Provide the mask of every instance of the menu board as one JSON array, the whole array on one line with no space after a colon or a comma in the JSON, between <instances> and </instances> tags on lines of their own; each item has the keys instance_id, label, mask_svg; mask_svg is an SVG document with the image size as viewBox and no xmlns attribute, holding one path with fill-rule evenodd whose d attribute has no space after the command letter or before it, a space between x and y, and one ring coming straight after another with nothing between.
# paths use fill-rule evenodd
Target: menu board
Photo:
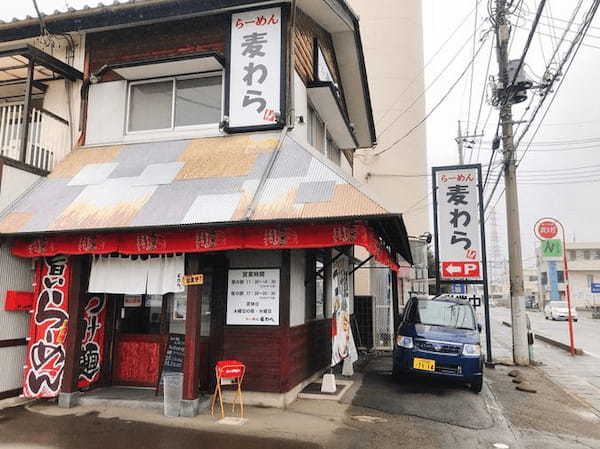
<instances>
[{"instance_id":1,"label":"menu board","mask_svg":"<svg viewBox=\"0 0 600 449\"><path fill-rule=\"evenodd\" d=\"M279 305L280 269L258 269L249 268L245 269L229 269L227 303L227 325L246 325L275 326L279 325Z\"/></svg>"},{"instance_id":2,"label":"menu board","mask_svg":"<svg viewBox=\"0 0 600 449\"><path fill-rule=\"evenodd\" d=\"M174 372L179 373L183 373L185 345L185 335L181 334L169 334L163 362L161 374L159 382L159 387L163 385L164 375L166 373L170 373Z\"/></svg>"}]
</instances>

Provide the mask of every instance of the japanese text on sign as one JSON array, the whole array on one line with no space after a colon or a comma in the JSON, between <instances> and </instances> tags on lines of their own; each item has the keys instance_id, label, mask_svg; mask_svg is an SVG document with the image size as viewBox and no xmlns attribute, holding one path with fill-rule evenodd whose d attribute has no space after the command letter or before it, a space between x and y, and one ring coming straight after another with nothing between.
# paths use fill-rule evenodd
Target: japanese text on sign
<instances>
[{"instance_id":1,"label":"japanese text on sign","mask_svg":"<svg viewBox=\"0 0 600 449\"><path fill-rule=\"evenodd\" d=\"M279 293L280 273L279 269L229 269L227 311L227 325L279 325Z\"/></svg>"},{"instance_id":2,"label":"japanese text on sign","mask_svg":"<svg viewBox=\"0 0 600 449\"><path fill-rule=\"evenodd\" d=\"M281 42L282 38L281 15L281 8L249 11L232 15L230 57L229 122L229 128L272 125L277 122L277 116L280 112L281 84Z\"/></svg>"},{"instance_id":3,"label":"japanese text on sign","mask_svg":"<svg viewBox=\"0 0 600 449\"><path fill-rule=\"evenodd\" d=\"M453 167L446 169L434 169L437 192L437 202L436 206L438 242L440 267L440 278L445 279L467 278L472 279L482 279L481 263L482 259L480 217L479 177L477 167Z\"/></svg>"},{"instance_id":4,"label":"japanese text on sign","mask_svg":"<svg viewBox=\"0 0 600 449\"><path fill-rule=\"evenodd\" d=\"M23 393L25 397L57 397L62 384L65 360L65 349L64 342L66 337L68 320L68 293L70 274L70 269L67 256L56 256L49 258L43 258L38 267L38 283L36 287L36 299L30 327L29 340L24 376Z\"/></svg>"}]
</instances>

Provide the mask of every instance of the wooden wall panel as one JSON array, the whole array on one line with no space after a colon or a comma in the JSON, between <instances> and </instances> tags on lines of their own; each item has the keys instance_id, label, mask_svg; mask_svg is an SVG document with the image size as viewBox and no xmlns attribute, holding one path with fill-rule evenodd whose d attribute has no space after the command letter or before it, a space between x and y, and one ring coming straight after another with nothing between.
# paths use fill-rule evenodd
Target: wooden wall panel
<instances>
[{"instance_id":1,"label":"wooden wall panel","mask_svg":"<svg viewBox=\"0 0 600 449\"><path fill-rule=\"evenodd\" d=\"M106 64L110 64L181 55L199 52L215 51L224 56L226 34L228 27L227 16L221 15L207 17L195 18L182 21L128 28L122 30L96 33L88 36L89 70L93 73Z\"/></svg>"},{"instance_id":2,"label":"wooden wall panel","mask_svg":"<svg viewBox=\"0 0 600 449\"><path fill-rule=\"evenodd\" d=\"M314 52L314 37L318 38L328 65L336 82L340 85L339 75L333 43L330 34L322 28L308 16L298 9L297 13L295 34L294 38L295 60L295 68L298 73L305 84L313 80L314 66L313 58Z\"/></svg>"},{"instance_id":3,"label":"wooden wall panel","mask_svg":"<svg viewBox=\"0 0 600 449\"><path fill-rule=\"evenodd\" d=\"M316 372L329 366L331 359L331 322L328 318L324 320L313 321L301 326L291 328L289 343L289 374L286 380L287 391Z\"/></svg>"}]
</instances>

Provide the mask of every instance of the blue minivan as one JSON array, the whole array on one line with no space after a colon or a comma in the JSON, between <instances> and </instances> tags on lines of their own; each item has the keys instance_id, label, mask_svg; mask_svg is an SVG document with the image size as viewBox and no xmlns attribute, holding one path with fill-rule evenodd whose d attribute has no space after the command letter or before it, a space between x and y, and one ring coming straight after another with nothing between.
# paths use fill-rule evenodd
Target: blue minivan
<instances>
[{"instance_id":1,"label":"blue minivan","mask_svg":"<svg viewBox=\"0 0 600 449\"><path fill-rule=\"evenodd\" d=\"M407 303L398 329L393 354L393 375L397 379L406 374L414 374L455 379L470 384L471 389L478 394L482 390L483 380L483 361L480 338L481 327L477 321L473 306L469 301L448 295L442 295L434 297L413 297Z\"/></svg>"}]
</instances>

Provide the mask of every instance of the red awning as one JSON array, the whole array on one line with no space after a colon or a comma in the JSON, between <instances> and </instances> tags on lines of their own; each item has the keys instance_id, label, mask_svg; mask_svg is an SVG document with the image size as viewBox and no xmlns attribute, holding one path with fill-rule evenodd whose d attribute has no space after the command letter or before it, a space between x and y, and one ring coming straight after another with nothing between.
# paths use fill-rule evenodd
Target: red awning
<instances>
[{"instance_id":1,"label":"red awning","mask_svg":"<svg viewBox=\"0 0 600 449\"><path fill-rule=\"evenodd\" d=\"M286 249L319 248L353 245L364 247L377 261L386 265L397 272L399 268L394 259L384 247L375 232L366 224L362 222L341 223L243 226L216 228L199 228L192 230L164 231L154 231L126 233L74 234L45 236L28 239L24 238L18 239L12 247L12 253L16 256L29 258L54 256L60 254L73 255L118 253L128 255L181 253L191 253L245 249Z\"/></svg>"}]
</instances>

